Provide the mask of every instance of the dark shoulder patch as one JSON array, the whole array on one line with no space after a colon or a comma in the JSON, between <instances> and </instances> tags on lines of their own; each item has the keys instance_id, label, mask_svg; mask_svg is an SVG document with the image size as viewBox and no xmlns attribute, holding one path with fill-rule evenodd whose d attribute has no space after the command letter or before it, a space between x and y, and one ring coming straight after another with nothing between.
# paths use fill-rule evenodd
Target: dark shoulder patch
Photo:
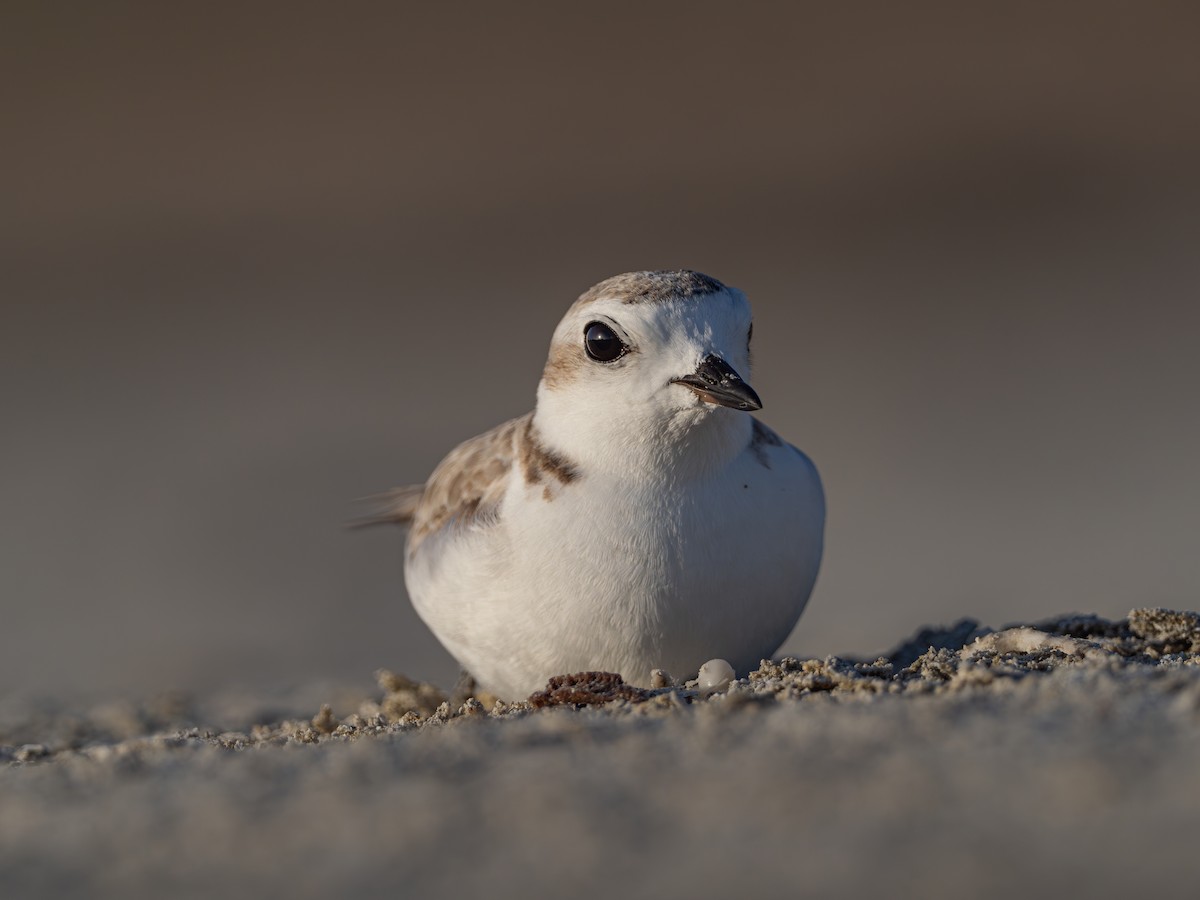
<instances>
[{"instance_id":1,"label":"dark shoulder patch","mask_svg":"<svg viewBox=\"0 0 1200 900\"><path fill-rule=\"evenodd\" d=\"M577 467L563 456L545 446L531 416L525 422L518 436L517 447L517 455L527 484L539 484L554 481L562 485L568 484L580 476ZM547 483L547 487L543 492L544 499L553 499Z\"/></svg>"},{"instance_id":2,"label":"dark shoulder patch","mask_svg":"<svg viewBox=\"0 0 1200 900\"><path fill-rule=\"evenodd\" d=\"M759 463L767 469L771 468L767 447L782 446L784 442L778 435L756 418L753 419L752 434L749 448Z\"/></svg>"}]
</instances>

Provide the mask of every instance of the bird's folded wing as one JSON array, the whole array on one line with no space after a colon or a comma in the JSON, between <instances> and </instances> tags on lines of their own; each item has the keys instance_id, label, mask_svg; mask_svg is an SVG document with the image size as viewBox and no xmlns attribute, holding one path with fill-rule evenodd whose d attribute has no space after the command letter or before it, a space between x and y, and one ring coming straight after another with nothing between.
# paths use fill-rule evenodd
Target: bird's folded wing
<instances>
[{"instance_id":1,"label":"bird's folded wing","mask_svg":"<svg viewBox=\"0 0 1200 900\"><path fill-rule=\"evenodd\" d=\"M466 441L453 450L435 470L408 514L411 530L409 541L410 552L429 536L449 527L458 527L483 521L495 514L504 496L508 474L513 464L517 437L527 425L530 414L510 421Z\"/></svg>"}]
</instances>

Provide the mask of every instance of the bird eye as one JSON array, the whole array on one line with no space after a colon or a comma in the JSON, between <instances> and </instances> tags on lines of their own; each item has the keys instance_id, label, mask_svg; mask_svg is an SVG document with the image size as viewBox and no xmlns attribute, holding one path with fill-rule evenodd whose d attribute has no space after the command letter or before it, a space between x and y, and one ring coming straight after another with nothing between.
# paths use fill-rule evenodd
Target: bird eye
<instances>
[{"instance_id":1,"label":"bird eye","mask_svg":"<svg viewBox=\"0 0 1200 900\"><path fill-rule=\"evenodd\" d=\"M599 362L611 362L624 355L628 348L608 325L600 322L592 322L585 327L584 343L586 351L589 357Z\"/></svg>"}]
</instances>

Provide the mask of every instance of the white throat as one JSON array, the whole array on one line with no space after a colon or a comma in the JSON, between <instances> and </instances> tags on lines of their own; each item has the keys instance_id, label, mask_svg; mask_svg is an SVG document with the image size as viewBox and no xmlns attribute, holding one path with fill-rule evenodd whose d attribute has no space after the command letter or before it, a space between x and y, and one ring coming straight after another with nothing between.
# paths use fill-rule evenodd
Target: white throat
<instances>
[{"instance_id":1,"label":"white throat","mask_svg":"<svg viewBox=\"0 0 1200 900\"><path fill-rule=\"evenodd\" d=\"M624 415L617 419L608 418L577 391L554 391L540 384L534 422L545 445L570 460L584 476L591 473L637 480L688 480L720 471L749 445L754 421L748 413L697 403L664 416L660 410L647 410L645 415Z\"/></svg>"}]
</instances>

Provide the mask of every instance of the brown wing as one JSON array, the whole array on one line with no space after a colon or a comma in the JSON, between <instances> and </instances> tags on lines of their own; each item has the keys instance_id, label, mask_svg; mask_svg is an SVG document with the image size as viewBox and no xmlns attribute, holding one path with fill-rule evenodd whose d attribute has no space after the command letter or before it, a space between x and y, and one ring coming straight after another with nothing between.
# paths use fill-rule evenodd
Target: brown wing
<instances>
[{"instance_id":1,"label":"brown wing","mask_svg":"<svg viewBox=\"0 0 1200 900\"><path fill-rule=\"evenodd\" d=\"M434 471L413 508L408 548L411 554L424 539L446 527L467 525L494 514L503 498L507 483L507 475L513 464L517 436L525 429L531 417L532 413L505 423L465 442L453 450Z\"/></svg>"}]
</instances>

